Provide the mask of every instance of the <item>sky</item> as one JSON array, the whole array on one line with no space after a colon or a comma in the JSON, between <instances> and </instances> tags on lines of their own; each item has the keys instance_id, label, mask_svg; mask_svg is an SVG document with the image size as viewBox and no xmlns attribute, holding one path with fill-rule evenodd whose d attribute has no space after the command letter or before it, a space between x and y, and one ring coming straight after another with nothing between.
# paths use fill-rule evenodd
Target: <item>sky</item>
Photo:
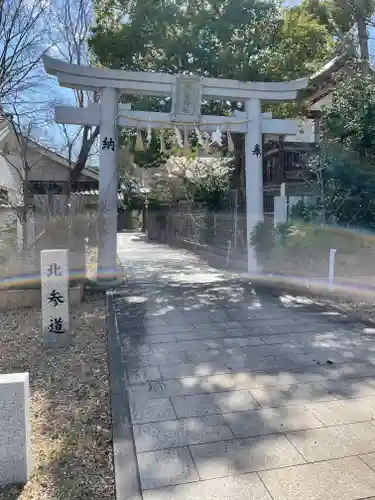
<instances>
[{"instance_id":1,"label":"sky","mask_svg":"<svg viewBox=\"0 0 375 500\"><path fill-rule=\"evenodd\" d=\"M90 22L93 18L92 0L43 0L46 9L43 15L43 25L38 27L38 36L42 38L42 43L50 56L67 61L76 62L76 47L78 47L81 63L85 64L89 60L84 55L88 54L87 45L87 38ZM29 112L26 119L36 123L33 129L34 139L53 150L61 153L66 141L62 128L54 122L54 104L76 106L75 94L73 90L60 87L56 77L47 75L43 67L36 72L42 75L36 86L24 94L25 102ZM26 6L31 5L31 10L41 0L14 0L14 5L22 4ZM78 127L69 126L72 136L76 135ZM48 26L44 25L48 17ZM80 141L76 141L78 148Z\"/></svg>"}]
</instances>

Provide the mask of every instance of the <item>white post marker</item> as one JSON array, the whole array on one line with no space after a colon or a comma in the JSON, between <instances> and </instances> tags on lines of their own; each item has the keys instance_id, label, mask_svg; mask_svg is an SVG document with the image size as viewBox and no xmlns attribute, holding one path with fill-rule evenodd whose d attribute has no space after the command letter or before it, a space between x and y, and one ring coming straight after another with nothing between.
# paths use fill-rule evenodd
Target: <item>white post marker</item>
<instances>
[{"instance_id":1,"label":"white post marker","mask_svg":"<svg viewBox=\"0 0 375 500\"><path fill-rule=\"evenodd\" d=\"M334 275L335 259L336 249L330 249L329 254L329 288L332 292L334 288Z\"/></svg>"},{"instance_id":2,"label":"white post marker","mask_svg":"<svg viewBox=\"0 0 375 500\"><path fill-rule=\"evenodd\" d=\"M58 342L60 336L66 336L69 332L69 275L68 250L43 250L41 253L41 271L42 293L42 323L45 343L54 343Z\"/></svg>"},{"instance_id":3,"label":"white post marker","mask_svg":"<svg viewBox=\"0 0 375 500\"><path fill-rule=\"evenodd\" d=\"M226 267L230 266L229 265L229 263L231 248L231 240L228 240L228 247L227 252Z\"/></svg>"},{"instance_id":4,"label":"white post marker","mask_svg":"<svg viewBox=\"0 0 375 500\"><path fill-rule=\"evenodd\" d=\"M237 246L237 240L238 222L238 189L236 189L235 194L235 200L234 219L234 247L236 250Z\"/></svg>"}]
</instances>

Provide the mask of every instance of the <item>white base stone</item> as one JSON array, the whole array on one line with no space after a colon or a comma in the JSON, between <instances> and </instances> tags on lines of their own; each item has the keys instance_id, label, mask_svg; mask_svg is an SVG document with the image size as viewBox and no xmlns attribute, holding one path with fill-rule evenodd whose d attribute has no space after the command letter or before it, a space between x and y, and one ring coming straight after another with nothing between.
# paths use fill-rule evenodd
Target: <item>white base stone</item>
<instances>
[{"instance_id":1,"label":"white base stone","mask_svg":"<svg viewBox=\"0 0 375 500\"><path fill-rule=\"evenodd\" d=\"M13 374L4 374L0 375L0 485L6 485L15 484L24 485L28 482L31 466L31 453L30 430L29 407L29 373L15 373Z\"/></svg>"}]
</instances>

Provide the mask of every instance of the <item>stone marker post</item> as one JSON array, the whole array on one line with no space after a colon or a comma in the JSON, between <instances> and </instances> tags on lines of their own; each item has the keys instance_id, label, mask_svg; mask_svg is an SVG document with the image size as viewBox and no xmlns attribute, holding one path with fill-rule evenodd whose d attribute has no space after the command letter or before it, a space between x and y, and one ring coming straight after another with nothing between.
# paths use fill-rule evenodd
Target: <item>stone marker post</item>
<instances>
[{"instance_id":1,"label":"stone marker post","mask_svg":"<svg viewBox=\"0 0 375 500\"><path fill-rule=\"evenodd\" d=\"M41 253L41 270L42 292L42 322L44 338L44 344L49 345L66 341L69 330L69 275L68 250L43 250Z\"/></svg>"},{"instance_id":2,"label":"stone marker post","mask_svg":"<svg viewBox=\"0 0 375 500\"><path fill-rule=\"evenodd\" d=\"M16 373L12 374L0 374L0 485L5 485L16 484L23 485L27 483L31 468L31 453L30 430L29 407L29 373Z\"/></svg>"},{"instance_id":3,"label":"stone marker post","mask_svg":"<svg viewBox=\"0 0 375 500\"><path fill-rule=\"evenodd\" d=\"M275 228L278 224L282 223L286 223L288 220L288 197L286 196L275 196L274 199L274 224Z\"/></svg>"},{"instance_id":4,"label":"stone marker post","mask_svg":"<svg viewBox=\"0 0 375 500\"><path fill-rule=\"evenodd\" d=\"M335 265L335 261L336 249L330 249L329 254L329 277L328 275L329 288L332 292L334 289L334 283Z\"/></svg>"}]
</instances>

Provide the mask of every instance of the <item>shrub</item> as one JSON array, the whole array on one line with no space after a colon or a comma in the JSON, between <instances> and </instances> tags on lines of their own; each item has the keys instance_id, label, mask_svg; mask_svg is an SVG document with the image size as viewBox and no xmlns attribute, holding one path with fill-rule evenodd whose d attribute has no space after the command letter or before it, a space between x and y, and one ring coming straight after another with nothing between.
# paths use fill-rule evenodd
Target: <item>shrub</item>
<instances>
[{"instance_id":1,"label":"shrub","mask_svg":"<svg viewBox=\"0 0 375 500\"><path fill-rule=\"evenodd\" d=\"M290 215L292 220L302 221L308 223L318 219L321 214L319 209L320 208L313 204L305 204L301 199L297 204L293 206Z\"/></svg>"},{"instance_id":2,"label":"shrub","mask_svg":"<svg viewBox=\"0 0 375 500\"><path fill-rule=\"evenodd\" d=\"M268 260L271 255L275 245L275 239L276 235L275 230L273 226L270 222L266 221L261 221L256 224L253 230L250 239L250 243L254 248L257 256L260 261Z\"/></svg>"}]
</instances>

